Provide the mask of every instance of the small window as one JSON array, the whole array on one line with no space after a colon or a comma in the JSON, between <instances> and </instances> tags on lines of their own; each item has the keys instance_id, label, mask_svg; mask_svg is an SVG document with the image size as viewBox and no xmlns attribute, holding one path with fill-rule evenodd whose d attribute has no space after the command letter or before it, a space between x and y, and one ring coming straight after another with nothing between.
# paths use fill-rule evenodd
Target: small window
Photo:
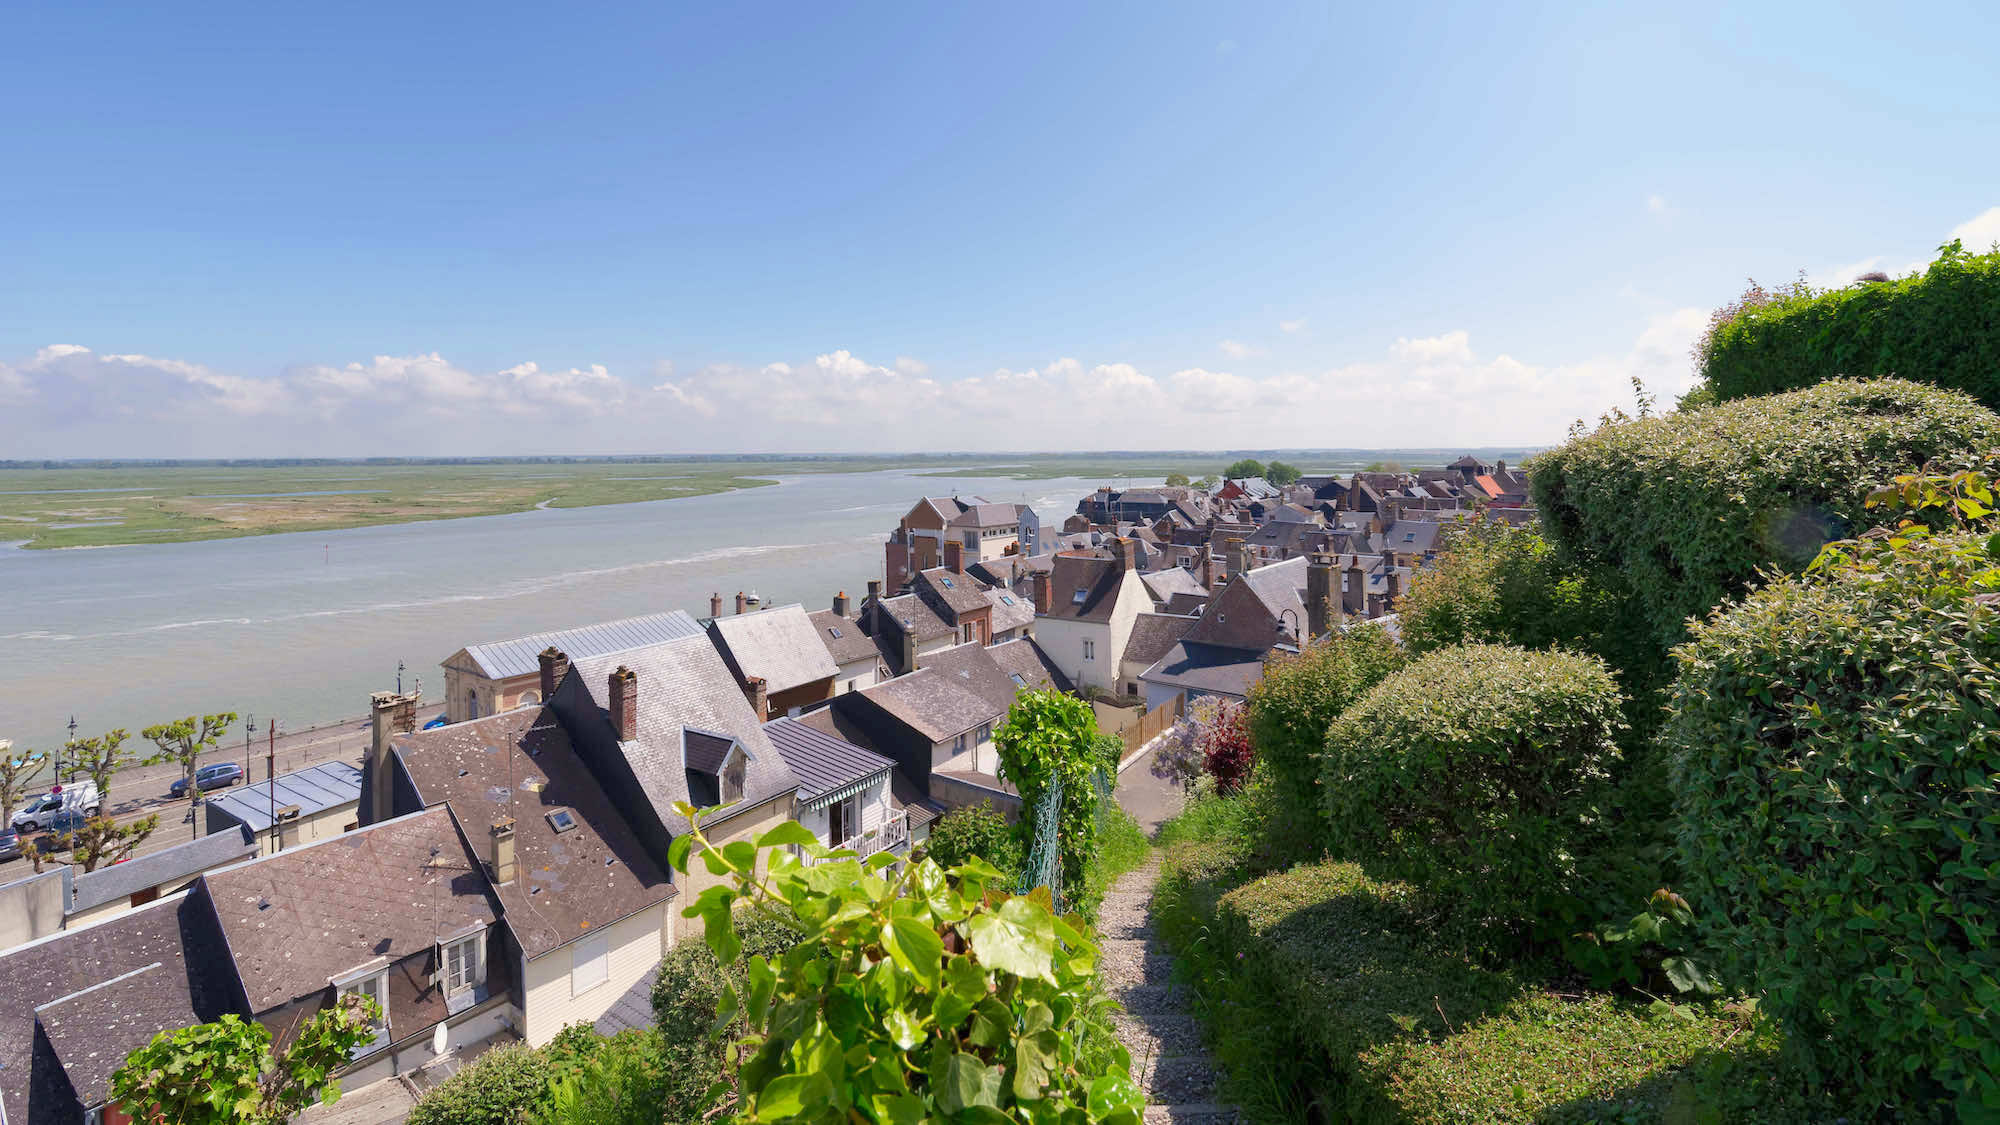
<instances>
[{"instance_id":1,"label":"small window","mask_svg":"<svg viewBox=\"0 0 2000 1125\"><path fill-rule=\"evenodd\" d=\"M446 945L442 954L444 991L447 996L456 996L471 990L482 982L480 947L481 934L475 934Z\"/></svg>"},{"instance_id":2,"label":"small window","mask_svg":"<svg viewBox=\"0 0 2000 1125\"><path fill-rule=\"evenodd\" d=\"M977 742L985 742L991 740L993 728L991 723L987 723L982 725L979 729Z\"/></svg>"},{"instance_id":3,"label":"small window","mask_svg":"<svg viewBox=\"0 0 2000 1125\"><path fill-rule=\"evenodd\" d=\"M953 754L955 756L965 753L967 746L967 735L962 733L956 737Z\"/></svg>"},{"instance_id":4,"label":"small window","mask_svg":"<svg viewBox=\"0 0 2000 1125\"><path fill-rule=\"evenodd\" d=\"M955 588L953 580L948 577L941 578L941 583L944 588L949 589Z\"/></svg>"},{"instance_id":5,"label":"small window","mask_svg":"<svg viewBox=\"0 0 2000 1125\"><path fill-rule=\"evenodd\" d=\"M608 935L596 934L581 939L572 946L572 995L577 996L604 983L608 978Z\"/></svg>"},{"instance_id":6,"label":"small window","mask_svg":"<svg viewBox=\"0 0 2000 1125\"><path fill-rule=\"evenodd\" d=\"M1087 588L1078 587L1073 596L1073 604L1080 605L1084 603L1088 595Z\"/></svg>"},{"instance_id":7,"label":"small window","mask_svg":"<svg viewBox=\"0 0 2000 1125\"><path fill-rule=\"evenodd\" d=\"M374 1000L379 1010L373 1025L375 1037L356 1045L353 1057L358 1057L386 1045L389 1040L389 1018L387 988L387 970L339 985L339 994L362 996Z\"/></svg>"},{"instance_id":8,"label":"small window","mask_svg":"<svg viewBox=\"0 0 2000 1125\"><path fill-rule=\"evenodd\" d=\"M1014 598L1010 595L1003 594L1000 598L1001 602L1007 606L1012 607L1017 604Z\"/></svg>"},{"instance_id":9,"label":"small window","mask_svg":"<svg viewBox=\"0 0 2000 1125\"><path fill-rule=\"evenodd\" d=\"M1025 687L1026 683L1025 679L1020 673L1013 673L1010 677L1017 686Z\"/></svg>"},{"instance_id":10,"label":"small window","mask_svg":"<svg viewBox=\"0 0 2000 1125\"><path fill-rule=\"evenodd\" d=\"M1403 541L1406 542L1413 542L1414 538L1414 532L1406 532Z\"/></svg>"},{"instance_id":11,"label":"small window","mask_svg":"<svg viewBox=\"0 0 2000 1125\"><path fill-rule=\"evenodd\" d=\"M974 640L974 623L968 622L962 626L962 638L964 642L970 642Z\"/></svg>"},{"instance_id":12,"label":"small window","mask_svg":"<svg viewBox=\"0 0 2000 1125\"><path fill-rule=\"evenodd\" d=\"M843 636L841 629L836 626L829 626L828 632L832 638L839 639Z\"/></svg>"},{"instance_id":13,"label":"small window","mask_svg":"<svg viewBox=\"0 0 2000 1125\"><path fill-rule=\"evenodd\" d=\"M1083 652L1083 659L1087 661L1094 660L1094 641L1086 639L1082 642Z\"/></svg>"},{"instance_id":14,"label":"small window","mask_svg":"<svg viewBox=\"0 0 2000 1125\"><path fill-rule=\"evenodd\" d=\"M576 821L572 813L567 810L557 810L547 814L547 819L552 829L559 834L572 830L576 827Z\"/></svg>"}]
</instances>

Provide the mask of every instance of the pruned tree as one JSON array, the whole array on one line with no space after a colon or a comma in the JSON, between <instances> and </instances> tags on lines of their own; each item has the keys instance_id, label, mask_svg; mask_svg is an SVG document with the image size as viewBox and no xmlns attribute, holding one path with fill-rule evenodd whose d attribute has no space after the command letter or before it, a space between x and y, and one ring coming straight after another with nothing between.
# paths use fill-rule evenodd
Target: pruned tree
<instances>
[{"instance_id":1,"label":"pruned tree","mask_svg":"<svg viewBox=\"0 0 2000 1125\"><path fill-rule=\"evenodd\" d=\"M59 846L70 851L72 862L86 872L117 863L131 857L157 829L159 818L156 813L122 826L108 816L89 817L81 826L56 838Z\"/></svg>"},{"instance_id":2,"label":"pruned tree","mask_svg":"<svg viewBox=\"0 0 2000 1125\"><path fill-rule=\"evenodd\" d=\"M145 765L172 763L179 765L186 785L192 836L200 835L194 809L202 794L195 781L200 756L216 746L222 736L239 717L235 712L221 712L185 718L144 728L141 735L154 743L159 752L144 760Z\"/></svg>"},{"instance_id":3,"label":"pruned tree","mask_svg":"<svg viewBox=\"0 0 2000 1125\"><path fill-rule=\"evenodd\" d=\"M47 756L39 752L14 750L10 741L0 739L0 829L12 823L13 815L31 783L49 764Z\"/></svg>"},{"instance_id":4,"label":"pruned tree","mask_svg":"<svg viewBox=\"0 0 2000 1125\"><path fill-rule=\"evenodd\" d=\"M1220 478L1215 474L1211 473L1203 476L1193 483L1195 487L1203 491L1212 491L1220 482Z\"/></svg>"},{"instance_id":5,"label":"pruned tree","mask_svg":"<svg viewBox=\"0 0 2000 1125\"><path fill-rule=\"evenodd\" d=\"M371 998L348 994L310 1019L281 1057L272 1053L269 1032L261 1023L225 1013L218 1021L158 1033L148 1045L133 1052L111 1078L111 1101L142 1125L276 1125L289 1121L311 1104L331 1104L339 1099L339 1085L333 1076L348 1063L355 1049L372 1038L382 1010Z\"/></svg>"},{"instance_id":6,"label":"pruned tree","mask_svg":"<svg viewBox=\"0 0 2000 1125\"><path fill-rule=\"evenodd\" d=\"M138 759L122 746L131 737L125 728L116 728L99 737L82 739L72 739L65 744L69 772L86 776L96 785L100 801L109 808L112 780L116 773L137 763Z\"/></svg>"}]
</instances>

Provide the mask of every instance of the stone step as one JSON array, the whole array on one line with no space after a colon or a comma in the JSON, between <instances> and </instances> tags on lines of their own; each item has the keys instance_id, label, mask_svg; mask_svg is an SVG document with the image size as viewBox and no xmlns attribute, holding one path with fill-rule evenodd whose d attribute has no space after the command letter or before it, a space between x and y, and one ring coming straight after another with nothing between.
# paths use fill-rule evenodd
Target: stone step
<instances>
[{"instance_id":1,"label":"stone step","mask_svg":"<svg viewBox=\"0 0 2000 1125\"><path fill-rule=\"evenodd\" d=\"M1202 1026L1194 1017L1181 1013L1161 1013L1142 1018L1127 1012L1117 1012L1111 1017L1118 1036L1135 1060L1155 1055L1163 1057L1203 1053Z\"/></svg>"},{"instance_id":2,"label":"stone step","mask_svg":"<svg viewBox=\"0 0 2000 1125\"><path fill-rule=\"evenodd\" d=\"M1173 1104L1213 1101L1218 1078L1214 1064L1204 1055L1181 1054L1134 1059L1134 1078L1150 1102Z\"/></svg>"},{"instance_id":3,"label":"stone step","mask_svg":"<svg viewBox=\"0 0 2000 1125\"><path fill-rule=\"evenodd\" d=\"M1148 1105L1144 1111L1142 1120L1149 1125L1161 1125L1165 1123L1179 1123L1183 1125L1229 1125L1240 1120L1238 1111L1232 1106L1203 1102L1169 1105Z\"/></svg>"}]
</instances>

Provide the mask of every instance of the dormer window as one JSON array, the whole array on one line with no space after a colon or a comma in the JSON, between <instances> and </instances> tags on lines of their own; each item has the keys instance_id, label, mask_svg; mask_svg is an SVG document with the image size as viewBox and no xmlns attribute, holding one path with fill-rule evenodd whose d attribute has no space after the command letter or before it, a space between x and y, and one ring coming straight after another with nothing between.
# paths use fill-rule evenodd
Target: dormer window
<instances>
[{"instance_id":1,"label":"dormer window","mask_svg":"<svg viewBox=\"0 0 2000 1125\"><path fill-rule=\"evenodd\" d=\"M483 983L484 973L482 931L442 943L440 959L442 990L447 998L469 993Z\"/></svg>"}]
</instances>

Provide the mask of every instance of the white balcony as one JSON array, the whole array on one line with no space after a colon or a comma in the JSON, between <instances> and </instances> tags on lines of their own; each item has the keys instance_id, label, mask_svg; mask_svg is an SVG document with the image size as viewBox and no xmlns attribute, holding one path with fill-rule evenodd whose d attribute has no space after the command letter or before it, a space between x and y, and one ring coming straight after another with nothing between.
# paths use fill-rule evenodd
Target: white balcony
<instances>
[{"instance_id":1,"label":"white balcony","mask_svg":"<svg viewBox=\"0 0 2000 1125\"><path fill-rule=\"evenodd\" d=\"M909 839L907 812L897 808L884 823L877 827L828 846L837 851L853 851L858 859L865 860L879 852L907 846Z\"/></svg>"}]
</instances>

